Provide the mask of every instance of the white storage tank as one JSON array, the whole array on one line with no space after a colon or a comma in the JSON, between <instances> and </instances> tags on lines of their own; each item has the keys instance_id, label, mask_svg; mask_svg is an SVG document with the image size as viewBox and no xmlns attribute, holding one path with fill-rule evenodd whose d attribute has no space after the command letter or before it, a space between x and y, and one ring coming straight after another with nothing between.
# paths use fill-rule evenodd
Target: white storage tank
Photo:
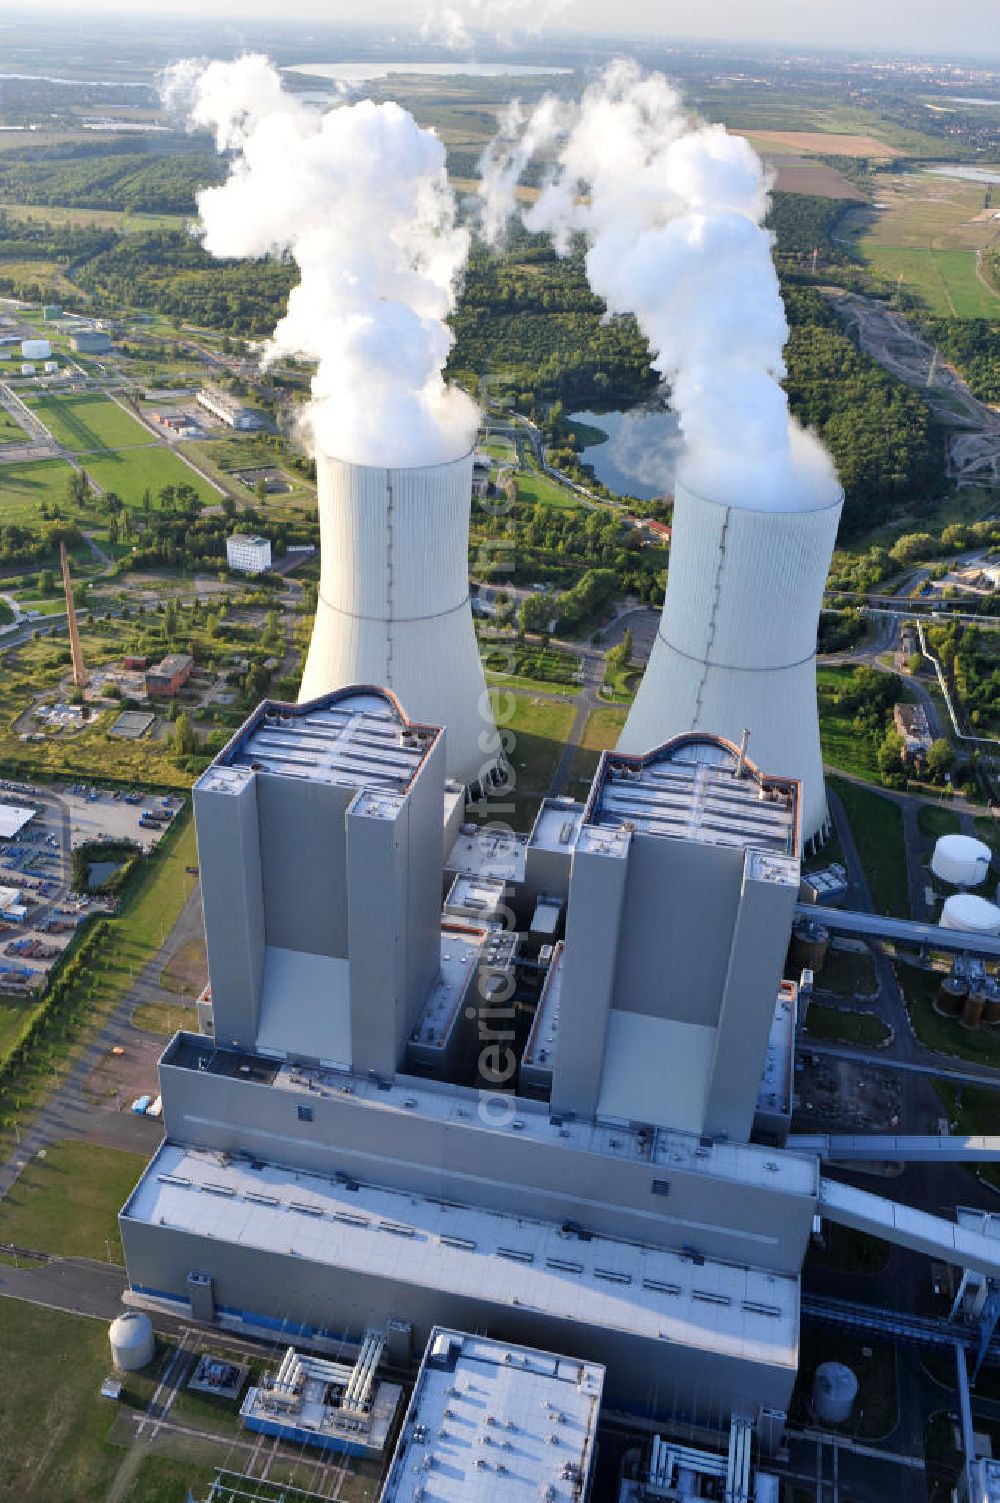
<instances>
[{"instance_id":1,"label":"white storage tank","mask_svg":"<svg viewBox=\"0 0 1000 1503\"><path fill-rule=\"evenodd\" d=\"M155 1352L155 1336L149 1315L139 1311L126 1311L111 1323L109 1334L114 1365L119 1371L128 1372L137 1371L147 1366L153 1359Z\"/></svg>"},{"instance_id":2,"label":"white storage tank","mask_svg":"<svg viewBox=\"0 0 1000 1503\"><path fill-rule=\"evenodd\" d=\"M46 339L38 339L31 338L21 341L21 356L26 360L45 360L50 358L52 353L50 341Z\"/></svg>"},{"instance_id":3,"label":"white storage tank","mask_svg":"<svg viewBox=\"0 0 1000 1503\"><path fill-rule=\"evenodd\" d=\"M991 848L979 840L961 834L949 834L938 838L931 860L931 869L939 879L955 886L972 887L980 885L987 876L991 859Z\"/></svg>"},{"instance_id":4,"label":"white storage tank","mask_svg":"<svg viewBox=\"0 0 1000 1503\"><path fill-rule=\"evenodd\" d=\"M959 893L951 896L945 902L940 921L941 927L986 936L1000 936L1000 907L977 895L969 893Z\"/></svg>"},{"instance_id":5,"label":"white storage tank","mask_svg":"<svg viewBox=\"0 0 1000 1503\"><path fill-rule=\"evenodd\" d=\"M27 377L34 376L36 372L36 368L34 364L30 363L22 363L21 368L21 375Z\"/></svg>"},{"instance_id":6,"label":"white storage tank","mask_svg":"<svg viewBox=\"0 0 1000 1503\"><path fill-rule=\"evenodd\" d=\"M812 1397L815 1414L820 1421L829 1424L843 1424L850 1419L858 1391L858 1381L852 1370L842 1363L831 1361L819 1365L815 1372Z\"/></svg>"},{"instance_id":7,"label":"white storage tank","mask_svg":"<svg viewBox=\"0 0 1000 1503\"><path fill-rule=\"evenodd\" d=\"M58 371L59 367L57 361L49 359L45 363L44 369L47 374L52 374Z\"/></svg>"}]
</instances>

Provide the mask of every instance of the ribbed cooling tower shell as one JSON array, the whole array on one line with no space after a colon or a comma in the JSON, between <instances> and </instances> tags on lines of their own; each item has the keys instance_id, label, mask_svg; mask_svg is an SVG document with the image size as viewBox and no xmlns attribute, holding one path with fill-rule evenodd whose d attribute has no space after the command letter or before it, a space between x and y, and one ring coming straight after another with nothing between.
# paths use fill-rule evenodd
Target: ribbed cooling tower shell
<instances>
[{"instance_id":1,"label":"ribbed cooling tower shell","mask_svg":"<svg viewBox=\"0 0 1000 1503\"><path fill-rule=\"evenodd\" d=\"M447 774L469 785L497 762L495 731L471 615L467 559L473 459L471 452L456 461L434 466L394 469L356 465L316 454L321 541L321 573L315 625L299 695L300 703L353 684L368 683L392 689L410 718L446 728Z\"/></svg>"},{"instance_id":2,"label":"ribbed cooling tower shell","mask_svg":"<svg viewBox=\"0 0 1000 1503\"><path fill-rule=\"evenodd\" d=\"M750 756L768 775L797 777L802 785L802 835L806 843L826 829L828 817L821 758L816 694L815 653L819 614L844 498L811 510L775 512L723 505L697 496L677 484L666 597L651 657L618 745L620 751L639 754L685 731L700 730L738 742L745 727L751 732Z\"/></svg>"}]
</instances>

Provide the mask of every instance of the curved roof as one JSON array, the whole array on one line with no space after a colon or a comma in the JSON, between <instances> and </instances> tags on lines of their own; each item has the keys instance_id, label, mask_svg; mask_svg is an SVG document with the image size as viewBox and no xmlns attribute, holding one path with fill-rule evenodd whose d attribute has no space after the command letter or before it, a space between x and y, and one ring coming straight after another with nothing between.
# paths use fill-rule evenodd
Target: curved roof
<instances>
[{"instance_id":1,"label":"curved roof","mask_svg":"<svg viewBox=\"0 0 1000 1503\"><path fill-rule=\"evenodd\" d=\"M584 823L719 844L797 854L799 785L795 779L768 777L735 744L719 736L692 731L675 737L641 756L604 752L583 814Z\"/></svg>"}]
</instances>

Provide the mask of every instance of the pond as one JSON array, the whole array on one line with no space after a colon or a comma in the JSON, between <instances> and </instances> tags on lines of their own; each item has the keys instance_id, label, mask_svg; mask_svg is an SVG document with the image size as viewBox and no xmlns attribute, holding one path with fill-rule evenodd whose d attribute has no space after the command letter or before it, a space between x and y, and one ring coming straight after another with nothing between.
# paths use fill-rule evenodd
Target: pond
<instances>
[{"instance_id":1,"label":"pond","mask_svg":"<svg viewBox=\"0 0 1000 1503\"><path fill-rule=\"evenodd\" d=\"M660 406L648 406L628 410L599 413L587 411L569 414L570 420L586 424L607 434L606 441L589 446L580 451L580 460L591 466L598 480L617 494L644 500L658 499L672 489L675 463L680 441L676 414Z\"/></svg>"},{"instance_id":2,"label":"pond","mask_svg":"<svg viewBox=\"0 0 1000 1503\"><path fill-rule=\"evenodd\" d=\"M119 871L123 863L119 861L105 860L107 861L90 861L88 871L88 886L91 891L99 891L107 881Z\"/></svg>"}]
</instances>

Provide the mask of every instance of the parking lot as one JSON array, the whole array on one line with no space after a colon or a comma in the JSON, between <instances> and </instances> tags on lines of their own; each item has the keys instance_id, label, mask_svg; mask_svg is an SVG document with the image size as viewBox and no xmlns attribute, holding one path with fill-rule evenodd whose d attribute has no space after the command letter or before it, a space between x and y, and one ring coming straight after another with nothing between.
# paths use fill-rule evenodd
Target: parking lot
<instances>
[{"instance_id":1,"label":"parking lot","mask_svg":"<svg viewBox=\"0 0 1000 1503\"><path fill-rule=\"evenodd\" d=\"M43 991L48 975L77 930L91 915L112 910L115 901L98 893L73 893L71 851L89 842L134 842L145 854L154 850L182 805L181 799L140 792L109 791L78 784L40 787L0 782L0 805L18 805L36 809L34 817L14 837L0 840L0 887L14 894L0 913L0 992L21 996Z\"/></svg>"}]
</instances>

